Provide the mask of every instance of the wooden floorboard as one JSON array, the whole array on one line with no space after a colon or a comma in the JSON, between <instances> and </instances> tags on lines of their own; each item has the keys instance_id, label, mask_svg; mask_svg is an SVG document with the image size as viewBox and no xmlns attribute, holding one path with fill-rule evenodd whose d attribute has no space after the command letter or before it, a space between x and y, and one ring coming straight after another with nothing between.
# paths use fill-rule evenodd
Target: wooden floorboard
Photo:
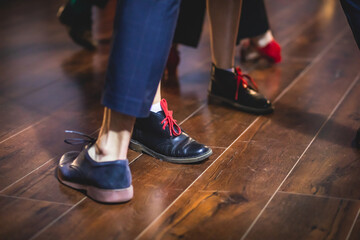
<instances>
[{"instance_id":1,"label":"wooden floorboard","mask_svg":"<svg viewBox=\"0 0 360 240\"><path fill-rule=\"evenodd\" d=\"M13 240L28 239L34 235L44 227L48 225L50 221L54 220L62 214L67 210L70 209L70 205L65 205L57 204L49 202L42 201L38 201L16 198L1 196L0 194L0 222L1 226L0 231L0 238L3 239L15 239Z\"/></svg>"},{"instance_id":2,"label":"wooden floorboard","mask_svg":"<svg viewBox=\"0 0 360 240\"><path fill-rule=\"evenodd\" d=\"M310 195L302 195L283 193L278 193L276 195L246 239L294 239L292 240L303 239L313 240L322 239L346 239L351 226L360 206L360 202L335 198L314 197Z\"/></svg>"},{"instance_id":3,"label":"wooden floorboard","mask_svg":"<svg viewBox=\"0 0 360 240\"><path fill-rule=\"evenodd\" d=\"M321 1L312 1L318 4L318 8L316 12L312 16L308 18L310 22L309 24L304 24L305 28L297 31L292 31L298 34L294 39L294 40L287 43L284 48L283 53L285 59L288 57L302 58L306 59L316 57L323 49L330 42L342 31L349 28L343 13L339 2L335 1L329 1L328 4L322 4Z\"/></svg>"},{"instance_id":4,"label":"wooden floorboard","mask_svg":"<svg viewBox=\"0 0 360 240\"><path fill-rule=\"evenodd\" d=\"M257 216L279 186L326 119L358 74L356 67L360 64L357 56L348 57L355 48L343 40L349 38L349 33L342 35L324 55L321 61L316 62L277 103L277 109L272 117L262 117L223 155L168 209L140 236L144 238L168 238L172 237L193 239L200 235L206 238L238 238L244 234L251 225L251 220ZM342 62L343 75L339 77L329 70L338 61ZM225 221L231 219L232 224L227 224L227 232L216 231L218 225ZM323 75L320 79L318 74Z\"/></svg>"},{"instance_id":5,"label":"wooden floorboard","mask_svg":"<svg viewBox=\"0 0 360 240\"><path fill-rule=\"evenodd\" d=\"M324 196L340 197L340 198L360 200L360 192L358 188L353 188L353 186L359 186L360 158L359 151L353 146L352 141L354 140L356 131L359 126L360 108L360 103L359 99L360 93L360 80L359 80L347 97L324 128L282 187L282 191L315 195Z\"/></svg>"},{"instance_id":6,"label":"wooden floorboard","mask_svg":"<svg viewBox=\"0 0 360 240\"><path fill-rule=\"evenodd\" d=\"M269 12L269 21L273 30L274 34L279 40L279 42L283 45L293 41L296 37L300 35L303 30L307 28L307 26L315 21L317 14L319 10L323 5L320 1L313 1L309 0L292 2L290 5L288 2L282 0L280 1L265 1L267 8ZM284 7L285 4L288 7Z\"/></svg>"},{"instance_id":7,"label":"wooden floorboard","mask_svg":"<svg viewBox=\"0 0 360 240\"><path fill-rule=\"evenodd\" d=\"M147 156L143 156L136 160L131 166L134 181L135 193L140 194L140 197L136 197L127 205L123 206L117 210L116 214L119 222L130 218L139 223L135 225L126 226L126 231L122 231L121 236L125 238L134 238L138 234L180 194L182 190L189 186L201 173L218 155L219 150L223 150L257 117L255 116L235 111L226 107L214 105L210 105L203 108L191 118L183 124L184 129L196 139L213 147L221 147L219 148L214 148L215 154L202 165L195 165L190 168L179 165L173 165L168 163L158 162ZM65 217L57 224L52 226L43 233L39 238L51 238L58 235L66 226L66 222L78 221L78 217L99 212L106 211L106 207L97 205L91 208L91 213L85 206L89 204L93 204L91 200L86 200ZM280 79L274 79L274 81L282 81L278 88L273 89L272 95L275 97L305 68L306 63L290 63L283 65L284 73L276 76ZM159 190L164 191L164 200L167 200L165 205L160 205L156 208L153 207L153 201L149 201L147 196L152 196ZM107 232L102 234L107 238L111 238L119 235L119 230L117 226L107 226ZM72 236L76 238L81 237L91 237L91 232L85 233L74 229ZM95 227L99 230L105 228L104 224L114 218L113 214L108 214L105 221ZM146 214L130 215L133 211L137 212L144 213L144 209L150 209L154 214ZM259 82L265 83L264 74L262 78L259 74ZM223 135L223 129L224 125L227 130L227 134ZM161 178L158 177L160 173L167 173ZM91 219L89 216L88 220L83 220L85 225ZM237 119L236 124L231 119ZM209 138L209 134L216 137ZM193 89L194 83L190 83ZM144 176L144 169L146 169L146 173ZM175 190L175 194L171 192Z\"/></svg>"},{"instance_id":8,"label":"wooden floorboard","mask_svg":"<svg viewBox=\"0 0 360 240\"><path fill-rule=\"evenodd\" d=\"M96 52L87 52L70 41L64 28L54 16L61 2L40 0L28 1L13 0L0 2L0 61L0 222L0 239L246 239L358 239L360 235L360 202L358 189L359 151L350 144L359 125L359 103L360 85L359 76L360 56L338 1L286 0L266 1L273 32L283 48L283 60L281 64L271 65L263 61L241 65L257 82L261 91L275 103L276 113L262 117L236 111L230 107L207 103L207 90L210 74L209 29L206 21L199 47L195 49L179 45L181 57L177 78L162 82L162 91L175 117L189 135L213 148L214 153L208 160L198 164L178 165L160 161L149 156L130 151L128 156L132 173L135 196L130 202L117 205L104 205L87 198L80 192L63 186L56 179L56 166L62 153L81 149L63 144L65 129L77 130L95 136L101 123L102 107L99 101L106 71L115 5L114 0L103 10L94 9L94 38L101 43Z\"/></svg>"},{"instance_id":9,"label":"wooden floorboard","mask_svg":"<svg viewBox=\"0 0 360 240\"><path fill-rule=\"evenodd\" d=\"M350 231L347 237L348 237L349 240L356 240L360 238L360 219L359 215L360 213L360 209L359 209L357 217L354 221L353 226L353 227Z\"/></svg>"}]
</instances>

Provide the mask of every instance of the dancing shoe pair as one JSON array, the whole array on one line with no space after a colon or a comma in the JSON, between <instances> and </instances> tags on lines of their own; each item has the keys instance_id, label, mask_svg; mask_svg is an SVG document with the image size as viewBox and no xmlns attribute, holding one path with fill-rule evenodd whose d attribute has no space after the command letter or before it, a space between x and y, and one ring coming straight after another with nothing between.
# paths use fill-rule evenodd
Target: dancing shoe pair
<instances>
[{"instance_id":1,"label":"dancing shoe pair","mask_svg":"<svg viewBox=\"0 0 360 240\"><path fill-rule=\"evenodd\" d=\"M129 201L133 196L133 189L131 183L131 173L128 164L128 160L121 160L105 162L95 162L89 155L87 150L95 144L96 139L90 137L80 133L74 132L85 136L85 139L67 139L66 142L71 144L76 143L87 143L86 147L80 152L69 152L64 154L60 160L57 175L60 182L68 186L76 189L85 191L88 196L97 201L105 203L116 203ZM146 153L156 158L173 163L194 163L202 161L209 157L213 153L210 148L199 143L192 138L181 129L172 115L172 111L168 110L167 103L164 98L161 102L162 111L156 112L151 112L148 118L139 118L136 120L131 141L129 147L133 150Z\"/></svg>"},{"instance_id":2,"label":"dancing shoe pair","mask_svg":"<svg viewBox=\"0 0 360 240\"><path fill-rule=\"evenodd\" d=\"M88 143L82 152L69 152L64 154L59 162L58 171L58 177L59 181L68 186L76 189L85 191L88 196L97 201L105 203L116 203L129 201L133 196L133 189L131 183L131 173L128 164L128 160L120 160L105 162L100 162L94 161L89 155L87 150L95 144L96 139L90 137L85 135L87 138L79 143ZM148 118L138 118L135 123L132 138L130 142L130 148L137 151L146 153L156 158L174 163L194 163L202 161L206 159L212 154L212 149L197 142L184 132L173 117L172 112L168 110L167 102L164 98L160 103L162 110L158 112L151 112ZM270 101L258 92L255 82L248 76L242 73L238 67L234 73L221 69L212 66L209 99L222 102L244 111L259 114L265 114L273 111ZM66 140L67 143L72 143L71 140ZM79 138L74 141L79 142ZM253 86L249 85L251 81Z\"/></svg>"}]
</instances>

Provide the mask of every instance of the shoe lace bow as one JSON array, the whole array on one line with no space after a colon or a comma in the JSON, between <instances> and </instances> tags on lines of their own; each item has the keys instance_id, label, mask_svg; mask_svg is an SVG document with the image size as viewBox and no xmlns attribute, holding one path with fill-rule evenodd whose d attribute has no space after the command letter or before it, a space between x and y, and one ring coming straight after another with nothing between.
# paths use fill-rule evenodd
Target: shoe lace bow
<instances>
[{"instance_id":1,"label":"shoe lace bow","mask_svg":"<svg viewBox=\"0 0 360 240\"><path fill-rule=\"evenodd\" d=\"M164 99L163 98L160 102L160 104L164 112L165 116L166 117L162 120L161 124L163 124L163 130L165 130L166 126L169 126L170 136L179 136L181 133L181 129L178 125L176 120L173 117L173 111L169 111L168 108L167 101Z\"/></svg>"},{"instance_id":2,"label":"shoe lace bow","mask_svg":"<svg viewBox=\"0 0 360 240\"><path fill-rule=\"evenodd\" d=\"M241 69L238 67L235 68L235 69L237 84L236 92L235 96L235 100L238 100L238 97L240 85L244 88L247 88L249 84L248 85L248 81L250 81L254 87L256 91L258 91L258 87L254 80L253 81L252 77L246 74L243 74Z\"/></svg>"}]
</instances>

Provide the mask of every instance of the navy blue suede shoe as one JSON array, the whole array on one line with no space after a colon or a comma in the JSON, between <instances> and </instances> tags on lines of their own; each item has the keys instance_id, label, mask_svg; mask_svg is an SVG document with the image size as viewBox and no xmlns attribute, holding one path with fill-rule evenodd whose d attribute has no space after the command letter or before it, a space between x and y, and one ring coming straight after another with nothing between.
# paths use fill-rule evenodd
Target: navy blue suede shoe
<instances>
[{"instance_id":1,"label":"navy blue suede shoe","mask_svg":"<svg viewBox=\"0 0 360 240\"><path fill-rule=\"evenodd\" d=\"M85 190L87 195L91 198L97 201L107 203L116 203L129 201L133 196L133 188L131 184L131 172L128 164L128 160L121 160L105 162L96 162L89 156L88 151L89 147L93 144L89 144L82 152L69 152L64 154L61 158L58 167L58 178L60 182L70 187L80 190Z\"/></svg>"}]
</instances>

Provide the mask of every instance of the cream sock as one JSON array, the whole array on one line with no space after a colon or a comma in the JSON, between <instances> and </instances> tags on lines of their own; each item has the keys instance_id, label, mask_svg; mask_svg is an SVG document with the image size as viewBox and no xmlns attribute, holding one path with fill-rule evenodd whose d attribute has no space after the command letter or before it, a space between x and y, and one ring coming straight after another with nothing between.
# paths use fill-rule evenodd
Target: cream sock
<instances>
[{"instance_id":1,"label":"cream sock","mask_svg":"<svg viewBox=\"0 0 360 240\"><path fill-rule=\"evenodd\" d=\"M257 43L260 48L262 48L269 44L273 39L273 36L270 30L268 30L258 41Z\"/></svg>"},{"instance_id":2,"label":"cream sock","mask_svg":"<svg viewBox=\"0 0 360 240\"><path fill-rule=\"evenodd\" d=\"M160 103L161 102L155 104L154 103L151 107L150 111L156 113L162 110Z\"/></svg>"},{"instance_id":3,"label":"cream sock","mask_svg":"<svg viewBox=\"0 0 360 240\"><path fill-rule=\"evenodd\" d=\"M224 69L227 71L234 73L234 71L235 73L234 68L230 68L228 69Z\"/></svg>"}]
</instances>

